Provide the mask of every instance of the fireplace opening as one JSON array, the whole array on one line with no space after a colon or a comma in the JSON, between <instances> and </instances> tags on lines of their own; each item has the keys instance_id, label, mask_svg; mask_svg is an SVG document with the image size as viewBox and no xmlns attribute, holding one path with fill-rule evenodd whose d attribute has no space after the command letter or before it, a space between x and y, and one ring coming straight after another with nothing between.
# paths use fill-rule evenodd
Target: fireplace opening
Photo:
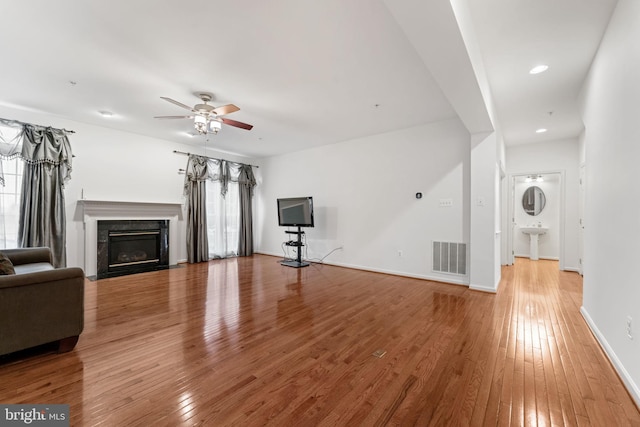
<instances>
[{"instance_id":1,"label":"fireplace opening","mask_svg":"<svg viewBox=\"0 0 640 427\"><path fill-rule=\"evenodd\" d=\"M159 262L158 254L159 252L159 242L160 230L138 232L140 231L129 232L125 231L117 232L109 232L109 267L112 268L122 266L138 265L148 263L154 263Z\"/></svg>"},{"instance_id":2,"label":"fireplace opening","mask_svg":"<svg viewBox=\"0 0 640 427\"><path fill-rule=\"evenodd\" d=\"M169 267L168 254L168 220L114 220L112 221L98 221L98 256L97 275L98 279L161 269Z\"/></svg>"}]
</instances>

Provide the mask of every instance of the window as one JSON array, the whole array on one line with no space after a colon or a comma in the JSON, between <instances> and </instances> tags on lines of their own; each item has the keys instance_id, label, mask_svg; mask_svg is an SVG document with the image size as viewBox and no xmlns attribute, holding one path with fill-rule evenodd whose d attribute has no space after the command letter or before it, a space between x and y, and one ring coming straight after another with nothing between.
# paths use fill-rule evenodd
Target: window
<instances>
[{"instance_id":1,"label":"window","mask_svg":"<svg viewBox=\"0 0 640 427\"><path fill-rule=\"evenodd\" d=\"M228 182L227 192L224 198L221 194L221 185L220 181L206 181L208 239L209 245L209 258L224 258L238 255L240 210L239 212L239 186L238 182Z\"/></svg>"},{"instance_id":2,"label":"window","mask_svg":"<svg viewBox=\"0 0 640 427\"><path fill-rule=\"evenodd\" d=\"M18 235L20 204L22 182L23 166L23 160L19 158L8 160L0 159L0 166L4 173L5 185L0 187L0 248L14 248L18 247L17 237Z\"/></svg>"}]
</instances>

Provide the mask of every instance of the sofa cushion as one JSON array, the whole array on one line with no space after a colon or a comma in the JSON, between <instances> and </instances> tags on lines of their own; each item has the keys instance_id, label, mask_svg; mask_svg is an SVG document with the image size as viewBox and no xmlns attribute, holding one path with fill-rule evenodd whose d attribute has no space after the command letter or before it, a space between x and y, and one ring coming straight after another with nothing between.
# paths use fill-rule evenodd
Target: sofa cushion
<instances>
[{"instance_id":1,"label":"sofa cushion","mask_svg":"<svg viewBox=\"0 0 640 427\"><path fill-rule=\"evenodd\" d=\"M24 274L36 272L41 271L54 270L54 267L50 263L42 262L37 262L39 263L34 263L19 265L14 266L15 274Z\"/></svg>"},{"instance_id":2,"label":"sofa cushion","mask_svg":"<svg viewBox=\"0 0 640 427\"><path fill-rule=\"evenodd\" d=\"M4 253L0 252L0 275L4 275L15 274L15 271L14 266L11 261Z\"/></svg>"}]
</instances>

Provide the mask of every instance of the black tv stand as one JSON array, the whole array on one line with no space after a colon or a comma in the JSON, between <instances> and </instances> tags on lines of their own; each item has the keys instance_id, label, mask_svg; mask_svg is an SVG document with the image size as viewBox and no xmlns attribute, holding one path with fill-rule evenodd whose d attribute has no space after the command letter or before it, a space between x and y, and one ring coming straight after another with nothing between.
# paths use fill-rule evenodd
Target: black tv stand
<instances>
[{"instance_id":1,"label":"black tv stand","mask_svg":"<svg viewBox=\"0 0 640 427\"><path fill-rule=\"evenodd\" d=\"M292 246L297 248L297 260L290 260L282 261L281 265L297 268L305 267L311 265L307 262L302 261L302 248L304 245L302 242L302 235L305 233L301 229L299 226L297 231L285 231L285 233L290 234L297 234L297 241L290 241L284 244L288 246Z\"/></svg>"}]
</instances>

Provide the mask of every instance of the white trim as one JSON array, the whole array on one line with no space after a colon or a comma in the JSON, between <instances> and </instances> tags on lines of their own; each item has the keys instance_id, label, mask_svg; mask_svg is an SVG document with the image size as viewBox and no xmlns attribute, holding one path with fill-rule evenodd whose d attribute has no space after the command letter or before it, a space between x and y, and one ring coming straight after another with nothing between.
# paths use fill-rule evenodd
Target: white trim
<instances>
[{"instance_id":1,"label":"white trim","mask_svg":"<svg viewBox=\"0 0 640 427\"><path fill-rule=\"evenodd\" d=\"M541 260L546 260L559 261L559 257L553 257L543 256L539 256L538 259ZM514 257L517 258L524 258L528 259L530 258L529 254L515 254Z\"/></svg>"},{"instance_id":2,"label":"white trim","mask_svg":"<svg viewBox=\"0 0 640 427\"><path fill-rule=\"evenodd\" d=\"M324 261L321 263L323 264L335 266L371 272L387 274L398 276L432 281L463 286L469 286L467 282L461 279L459 280L453 278L438 276L416 274L412 274L390 270L367 267L352 264ZM261 251L255 251L256 254L260 254L278 257L282 257L283 253L276 253Z\"/></svg>"},{"instance_id":3,"label":"white trim","mask_svg":"<svg viewBox=\"0 0 640 427\"><path fill-rule=\"evenodd\" d=\"M486 286L474 285L473 284L469 286L469 290L479 291L483 292L496 294L497 292L497 286L494 288Z\"/></svg>"},{"instance_id":4,"label":"white trim","mask_svg":"<svg viewBox=\"0 0 640 427\"><path fill-rule=\"evenodd\" d=\"M599 330L583 305L580 310L580 311L588 326L616 371L622 380L627 390L638 407L640 407L640 390L631 377L603 335Z\"/></svg>"}]
</instances>

